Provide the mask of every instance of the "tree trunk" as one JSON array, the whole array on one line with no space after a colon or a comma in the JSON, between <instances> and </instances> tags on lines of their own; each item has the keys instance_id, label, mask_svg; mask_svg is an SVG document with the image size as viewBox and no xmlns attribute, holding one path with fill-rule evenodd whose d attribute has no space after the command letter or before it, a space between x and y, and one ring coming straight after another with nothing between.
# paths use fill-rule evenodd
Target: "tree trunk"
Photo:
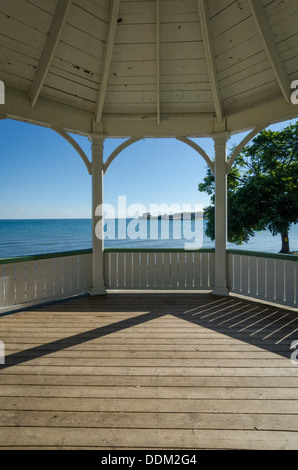
<instances>
[{"instance_id":1,"label":"tree trunk","mask_svg":"<svg viewBox=\"0 0 298 470\"><path fill-rule=\"evenodd\" d=\"M288 232L287 230L286 230L281 233L282 245L282 247L280 251L280 253L290 253L289 243Z\"/></svg>"}]
</instances>

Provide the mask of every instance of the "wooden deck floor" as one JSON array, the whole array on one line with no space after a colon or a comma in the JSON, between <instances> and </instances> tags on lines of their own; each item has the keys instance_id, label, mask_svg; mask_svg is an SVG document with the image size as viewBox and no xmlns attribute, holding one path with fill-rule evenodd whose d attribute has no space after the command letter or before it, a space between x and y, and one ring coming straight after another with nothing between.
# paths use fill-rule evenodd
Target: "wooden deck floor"
<instances>
[{"instance_id":1,"label":"wooden deck floor","mask_svg":"<svg viewBox=\"0 0 298 470\"><path fill-rule=\"evenodd\" d=\"M298 318L295 312L231 297L223 298L202 294L109 294L102 297L83 297L0 317L0 338L5 344L5 364L0 366L0 448L71 449L298 449L298 365L291 362L291 342L298 338Z\"/></svg>"}]
</instances>

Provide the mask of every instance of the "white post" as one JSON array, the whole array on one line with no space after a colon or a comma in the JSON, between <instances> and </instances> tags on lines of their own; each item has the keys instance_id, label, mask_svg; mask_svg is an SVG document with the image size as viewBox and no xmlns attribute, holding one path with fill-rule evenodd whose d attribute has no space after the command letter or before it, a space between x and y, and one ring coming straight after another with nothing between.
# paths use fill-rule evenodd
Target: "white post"
<instances>
[{"instance_id":1,"label":"white post","mask_svg":"<svg viewBox=\"0 0 298 470\"><path fill-rule=\"evenodd\" d=\"M104 282L104 249L102 219L103 212L100 206L102 207L103 201L103 150L104 136L99 134L91 134L90 138L92 145L92 242L93 246L92 257L92 284L91 295L101 295L106 293Z\"/></svg>"},{"instance_id":2,"label":"white post","mask_svg":"<svg viewBox=\"0 0 298 470\"><path fill-rule=\"evenodd\" d=\"M227 272L227 256L226 252L227 242L227 153L226 144L229 137L229 133L220 133L213 137L215 148L215 285L212 294L224 296L228 295Z\"/></svg>"}]
</instances>

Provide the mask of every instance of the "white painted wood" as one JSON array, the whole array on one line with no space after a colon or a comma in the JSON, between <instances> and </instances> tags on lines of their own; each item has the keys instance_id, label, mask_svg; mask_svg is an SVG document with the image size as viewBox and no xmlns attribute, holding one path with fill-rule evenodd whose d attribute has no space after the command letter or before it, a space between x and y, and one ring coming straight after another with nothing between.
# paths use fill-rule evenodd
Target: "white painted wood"
<instances>
[{"instance_id":1,"label":"white painted wood","mask_svg":"<svg viewBox=\"0 0 298 470\"><path fill-rule=\"evenodd\" d=\"M79 271L78 256L76 255L70 257L71 281L71 292L77 293L79 290Z\"/></svg>"},{"instance_id":2,"label":"white painted wood","mask_svg":"<svg viewBox=\"0 0 298 470\"><path fill-rule=\"evenodd\" d=\"M215 167L214 163L204 149L195 142L193 140L189 139L186 137L176 137L176 139L188 145L192 148L199 153L199 154L206 162L213 173L215 172Z\"/></svg>"},{"instance_id":3,"label":"white painted wood","mask_svg":"<svg viewBox=\"0 0 298 470\"><path fill-rule=\"evenodd\" d=\"M234 272L233 285L233 290L240 293L242 291L241 286L241 259L242 257L238 255L233 255L233 268Z\"/></svg>"},{"instance_id":4,"label":"white painted wood","mask_svg":"<svg viewBox=\"0 0 298 470\"><path fill-rule=\"evenodd\" d=\"M163 254L163 288L170 288L171 286L171 253L167 252L166 252L164 253Z\"/></svg>"},{"instance_id":5,"label":"white painted wood","mask_svg":"<svg viewBox=\"0 0 298 470\"><path fill-rule=\"evenodd\" d=\"M101 41L105 41L105 32L106 24L108 21L108 11L102 8L95 11L90 9L90 5L84 6L81 2L77 2L73 1L68 14L67 19L67 23L71 25L78 30L79 30ZM107 6L111 2L107 2Z\"/></svg>"},{"instance_id":6,"label":"white painted wood","mask_svg":"<svg viewBox=\"0 0 298 470\"><path fill-rule=\"evenodd\" d=\"M192 288L192 278L189 279L189 274L192 274L192 263L189 256L188 257L189 253L185 252L179 254L179 284L180 288L184 289L187 288ZM190 262L190 266L188 268L188 262Z\"/></svg>"},{"instance_id":7,"label":"white painted wood","mask_svg":"<svg viewBox=\"0 0 298 470\"><path fill-rule=\"evenodd\" d=\"M63 294L65 295L70 294L71 290L71 257L64 257L63 260Z\"/></svg>"},{"instance_id":8,"label":"white painted wood","mask_svg":"<svg viewBox=\"0 0 298 470\"><path fill-rule=\"evenodd\" d=\"M261 132L263 128L262 126L259 126L255 128L250 132L248 134L235 148L232 153L227 163L227 172L229 173L234 162L241 151L250 141L250 140L260 132Z\"/></svg>"},{"instance_id":9,"label":"white painted wood","mask_svg":"<svg viewBox=\"0 0 298 470\"><path fill-rule=\"evenodd\" d=\"M210 252L208 255L209 263L209 285L208 287L213 289L213 288L215 284L215 254Z\"/></svg>"},{"instance_id":10,"label":"white painted wood","mask_svg":"<svg viewBox=\"0 0 298 470\"><path fill-rule=\"evenodd\" d=\"M276 299L279 301L284 302L285 298L285 261L283 260L278 260L277 258L276 263Z\"/></svg>"},{"instance_id":11,"label":"white painted wood","mask_svg":"<svg viewBox=\"0 0 298 470\"><path fill-rule=\"evenodd\" d=\"M39 64L34 76L31 86L29 95L31 106L34 107L46 78L48 72L53 58L55 54L56 48L61 36L64 24L71 4L71 0L60 0L58 2L50 32L48 36L47 41L43 50Z\"/></svg>"},{"instance_id":12,"label":"white painted wood","mask_svg":"<svg viewBox=\"0 0 298 470\"><path fill-rule=\"evenodd\" d=\"M40 303L63 298L72 295L87 292L91 286L91 254L83 255L68 256L34 261L27 261L0 265L0 308L1 312L6 312L18 308L22 308Z\"/></svg>"},{"instance_id":13,"label":"white painted wood","mask_svg":"<svg viewBox=\"0 0 298 470\"><path fill-rule=\"evenodd\" d=\"M133 287L133 267L132 265L133 257L131 252L127 252L126 254L125 252L126 271L125 279L126 283L126 288L128 288L128 289Z\"/></svg>"},{"instance_id":14,"label":"white painted wood","mask_svg":"<svg viewBox=\"0 0 298 470\"><path fill-rule=\"evenodd\" d=\"M54 278L55 294L56 296L61 295L62 295L63 291L63 258L55 258L54 262L55 280Z\"/></svg>"},{"instance_id":15,"label":"white painted wood","mask_svg":"<svg viewBox=\"0 0 298 470\"><path fill-rule=\"evenodd\" d=\"M90 137L92 145L92 249L92 295L99 295L105 293L104 280L104 260L103 223L103 148L104 136L92 133Z\"/></svg>"},{"instance_id":16,"label":"white painted wood","mask_svg":"<svg viewBox=\"0 0 298 470\"><path fill-rule=\"evenodd\" d=\"M36 299L43 299L45 296L45 264L44 260L37 260L36 263Z\"/></svg>"},{"instance_id":17,"label":"white painted wood","mask_svg":"<svg viewBox=\"0 0 298 470\"><path fill-rule=\"evenodd\" d=\"M5 303L4 304L5 297L4 299L5 293L5 277L4 273L5 269L5 265L0 265L0 309L4 307Z\"/></svg>"},{"instance_id":18,"label":"white painted wood","mask_svg":"<svg viewBox=\"0 0 298 470\"><path fill-rule=\"evenodd\" d=\"M201 285L201 253L197 252L195 252L194 255L194 288L199 289L200 289Z\"/></svg>"},{"instance_id":19,"label":"white painted wood","mask_svg":"<svg viewBox=\"0 0 298 470\"><path fill-rule=\"evenodd\" d=\"M209 262L208 253L203 252L202 251L201 256L200 277L201 275L200 283L202 288L208 288L210 284L209 281Z\"/></svg>"},{"instance_id":20,"label":"white painted wood","mask_svg":"<svg viewBox=\"0 0 298 470\"><path fill-rule=\"evenodd\" d=\"M114 252L110 253L110 286L112 289L118 287L118 277L117 273L118 267L118 253Z\"/></svg>"},{"instance_id":21,"label":"white painted wood","mask_svg":"<svg viewBox=\"0 0 298 470\"><path fill-rule=\"evenodd\" d=\"M294 304L297 308L298 304L298 267L296 262L296 264L294 274L294 294L293 296L294 300Z\"/></svg>"},{"instance_id":22,"label":"white painted wood","mask_svg":"<svg viewBox=\"0 0 298 470\"><path fill-rule=\"evenodd\" d=\"M110 264L111 266L110 258L110 254L109 252L105 252L104 255L104 280L105 286L109 286L111 285L110 276ZM92 283L92 279L90 285L90 287ZM91 266L91 270L92 272L92 268ZM92 267L92 262L91 265Z\"/></svg>"},{"instance_id":23,"label":"white painted wood","mask_svg":"<svg viewBox=\"0 0 298 470\"><path fill-rule=\"evenodd\" d=\"M60 135L66 140L70 143L80 156L85 164L89 174L91 175L92 173L92 164L89 160L86 154L78 143L66 132L62 129L54 127L51 128Z\"/></svg>"},{"instance_id":24,"label":"white painted wood","mask_svg":"<svg viewBox=\"0 0 298 470\"><path fill-rule=\"evenodd\" d=\"M110 6L109 21L108 21L104 55L102 69L100 87L96 104L95 115L95 120L97 123L101 121L102 114L105 98L106 90L110 69L111 62L117 22L117 18L120 0L112 0L109 2Z\"/></svg>"},{"instance_id":25,"label":"white painted wood","mask_svg":"<svg viewBox=\"0 0 298 470\"><path fill-rule=\"evenodd\" d=\"M54 295L54 270L53 259L49 259L45 260L45 297L50 297Z\"/></svg>"},{"instance_id":26,"label":"white painted wood","mask_svg":"<svg viewBox=\"0 0 298 470\"><path fill-rule=\"evenodd\" d=\"M193 269L194 265L193 260L193 253L191 252L186 252L185 257L186 261L184 262L186 263L185 268L186 288L193 288L194 286L194 280Z\"/></svg>"},{"instance_id":27,"label":"white painted wood","mask_svg":"<svg viewBox=\"0 0 298 470\"><path fill-rule=\"evenodd\" d=\"M144 252L141 252L140 255L140 287L146 289L148 286L148 253Z\"/></svg>"},{"instance_id":28,"label":"white painted wood","mask_svg":"<svg viewBox=\"0 0 298 470\"><path fill-rule=\"evenodd\" d=\"M163 286L163 253L159 252L157 252L156 255L156 287Z\"/></svg>"},{"instance_id":29,"label":"white painted wood","mask_svg":"<svg viewBox=\"0 0 298 470\"><path fill-rule=\"evenodd\" d=\"M157 120L157 124L159 127L160 123L160 0L156 0L156 92Z\"/></svg>"},{"instance_id":30,"label":"white painted wood","mask_svg":"<svg viewBox=\"0 0 298 470\"><path fill-rule=\"evenodd\" d=\"M253 295L253 296L257 295L258 275L258 270L257 272L258 263L257 265L258 258L253 256L249 258L249 293Z\"/></svg>"},{"instance_id":31,"label":"white painted wood","mask_svg":"<svg viewBox=\"0 0 298 470\"><path fill-rule=\"evenodd\" d=\"M156 286L155 280L156 274L155 255L155 253L151 252L149 252L148 255L148 288L155 288Z\"/></svg>"},{"instance_id":32,"label":"white painted wood","mask_svg":"<svg viewBox=\"0 0 298 470\"><path fill-rule=\"evenodd\" d=\"M26 302L30 301L34 301L36 296L36 262L34 261L30 261L26 262Z\"/></svg>"},{"instance_id":33,"label":"white painted wood","mask_svg":"<svg viewBox=\"0 0 298 470\"><path fill-rule=\"evenodd\" d=\"M104 173L105 174L112 162L121 152L129 146L138 141L142 139L138 138L132 137L121 144L112 152L103 165L103 169Z\"/></svg>"},{"instance_id":34,"label":"white painted wood","mask_svg":"<svg viewBox=\"0 0 298 470\"><path fill-rule=\"evenodd\" d=\"M16 284L15 282L16 292L15 303L17 304L25 302L25 295L26 275L26 266L25 262L21 262L23 263L16 263Z\"/></svg>"},{"instance_id":35,"label":"white painted wood","mask_svg":"<svg viewBox=\"0 0 298 470\"><path fill-rule=\"evenodd\" d=\"M207 0L197 0L198 9L199 13L205 51L208 67L209 74L213 97L214 104L218 121L222 121L223 117L223 110L218 79L215 61L215 55L213 45L213 40L209 22L208 5Z\"/></svg>"},{"instance_id":36,"label":"white painted wood","mask_svg":"<svg viewBox=\"0 0 298 470\"><path fill-rule=\"evenodd\" d=\"M276 296L276 261L277 260L268 258L267 261L267 271L266 276L267 280L266 291L266 297L269 299L275 300Z\"/></svg>"},{"instance_id":37,"label":"white painted wood","mask_svg":"<svg viewBox=\"0 0 298 470\"><path fill-rule=\"evenodd\" d=\"M288 260L285 264L285 301L290 303L293 304L295 303L295 297L296 291L295 287L296 282L295 275L295 271L297 263L294 261Z\"/></svg>"},{"instance_id":38,"label":"white painted wood","mask_svg":"<svg viewBox=\"0 0 298 470\"><path fill-rule=\"evenodd\" d=\"M290 260L251 256L238 254L228 254L229 266L229 289L233 292L246 296L295 307L297 304L297 262Z\"/></svg>"},{"instance_id":39,"label":"white painted wood","mask_svg":"<svg viewBox=\"0 0 298 470\"><path fill-rule=\"evenodd\" d=\"M226 164L227 154L226 143L229 136L227 133L222 133L214 137L215 153L215 267L215 284L213 293L219 295L227 295L227 259L226 255L227 237L227 181Z\"/></svg>"},{"instance_id":40,"label":"white painted wood","mask_svg":"<svg viewBox=\"0 0 298 470\"><path fill-rule=\"evenodd\" d=\"M87 289L89 292L92 284L92 254L86 254L88 255L83 255L83 256L86 261L86 282L85 286L83 290L85 291ZM81 260L81 257L80 258Z\"/></svg>"},{"instance_id":41,"label":"white painted wood","mask_svg":"<svg viewBox=\"0 0 298 470\"><path fill-rule=\"evenodd\" d=\"M44 11L44 9L37 8L39 5L34 5L30 2L18 2L17 4L15 0L1 0L1 12L5 14L9 20L12 18L16 20L21 24L25 24L25 25L43 33L46 34L50 28L52 21L53 17L53 13L51 12Z\"/></svg>"},{"instance_id":42,"label":"white painted wood","mask_svg":"<svg viewBox=\"0 0 298 470\"><path fill-rule=\"evenodd\" d=\"M248 293L249 283L249 275L248 268L249 264L248 260L248 256L244 255L241 256L242 262L242 270L241 287L241 291L244 293Z\"/></svg>"},{"instance_id":43,"label":"white painted wood","mask_svg":"<svg viewBox=\"0 0 298 470\"><path fill-rule=\"evenodd\" d=\"M121 0L117 19L116 42L112 53L100 128L100 132L115 136L140 136L211 135L216 129L214 107L208 75L208 66L205 55L202 30L195 0L163 0L160 4L160 32L157 26L157 1L140 1L134 2ZM85 133L93 132L96 99L102 70L108 71L103 62L110 2L86 0L72 2L63 30L40 94L37 109L28 107L28 95L38 63L46 44L58 3L52 0L39 1L3 0L0 6L1 77L9 87L15 87L18 91L13 97L9 91L2 112L14 117ZM247 1L241 3L228 0L209 0L204 12L210 39L210 46L215 52L208 57L215 56L214 67L225 114L226 131L250 129L260 124L297 115L296 108L272 97L281 92ZM258 21L268 46L268 37L263 26L267 24L281 63L289 79L297 74L297 10L295 1L279 3L250 0L255 7L260 9L264 18ZM164 118L159 126L156 117L158 52L160 57L160 112ZM135 120L144 119L135 126L126 119L134 116ZM280 64L275 68L280 77ZM183 113L188 114L187 124L184 118ZM119 123L119 117L127 122ZM197 0L206 7L207 3Z\"/></svg>"},{"instance_id":44,"label":"white painted wood","mask_svg":"<svg viewBox=\"0 0 298 470\"><path fill-rule=\"evenodd\" d=\"M119 252L118 255L118 260L117 279L118 287L119 289L127 287L126 286L126 281L125 262L125 253L123 252Z\"/></svg>"},{"instance_id":45,"label":"white painted wood","mask_svg":"<svg viewBox=\"0 0 298 470\"><path fill-rule=\"evenodd\" d=\"M172 289L176 289L179 287L178 282L178 278L179 260L179 256L180 254L176 252L172 252L171 254L170 252L170 286Z\"/></svg>"},{"instance_id":46,"label":"white painted wood","mask_svg":"<svg viewBox=\"0 0 298 470\"><path fill-rule=\"evenodd\" d=\"M15 304L15 264L7 264L5 267L5 306L10 306Z\"/></svg>"},{"instance_id":47,"label":"white painted wood","mask_svg":"<svg viewBox=\"0 0 298 470\"><path fill-rule=\"evenodd\" d=\"M276 46L275 42L270 25L263 6L262 5L259 0L248 0L251 9L252 15L254 19L265 50L276 78L286 102L290 103L290 84L288 76L283 64L280 58L278 50Z\"/></svg>"},{"instance_id":48,"label":"white painted wood","mask_svg":"<svg viewBox=\"0 0 298 470\"><path fill-rule=\"evenodd\" d=\"M213 287L214 283L214 253L186 252L136 252L120 252L110 252L105 253L105 257L106 269L110 271L110 275L106 274L106 287L113 289L140 289L144 290L151 289L163 290L170 289L176 290L209 289Z\"/></svg>"},{"instance_id":49,"label":"white painted wood","mask_svg":"<svg viewBox=\"0 0 298 470\"><path fill-rule=\"evenodd\" d=\"M133 287L135 288L139 288L141 284L140 283L140 253L134 252L132 254L133 260L132 258L133 264Z\"/></svg>"},{"instance_id":50,"label":"white painted wood","mask_svg":"<svg viewBox=\"0 0 298 470\"><path fill-rule=\"evenodd\" d=\"M257 295L261 298L265 298L266 290L266 273L267 269L266 264L266 258L258 258L258 268L257 266L258 272L258 280Z\"/></svg>"}]
</instances>

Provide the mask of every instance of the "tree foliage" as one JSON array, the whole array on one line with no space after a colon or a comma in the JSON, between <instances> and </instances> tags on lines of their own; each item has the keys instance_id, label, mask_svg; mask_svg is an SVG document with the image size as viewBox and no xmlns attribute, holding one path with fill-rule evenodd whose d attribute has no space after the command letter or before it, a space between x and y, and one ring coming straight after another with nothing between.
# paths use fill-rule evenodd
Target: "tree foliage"
<instances>
[{"instance_id":1,"label":"tree foliage","mask_svg":"<svg viewBox=\"0 0 298 470\"><path fill-rule=\"evenodd\" d=\"M247 241L258 231L267 229L274 235L280 234L282 241L281 252L289 252L288 234L290 226L298 222L298 121L280 131L264 130L255 137L250 144L243 148L232 167L227 179L228 183L228 241L239 245ZM215 239L214 228L215 179L209 168L205 177L199 187L199 191L205 192L211 196L211 205L203 210L208 219L206 233L211 239Z\"/></svg>"}]
</instances>

